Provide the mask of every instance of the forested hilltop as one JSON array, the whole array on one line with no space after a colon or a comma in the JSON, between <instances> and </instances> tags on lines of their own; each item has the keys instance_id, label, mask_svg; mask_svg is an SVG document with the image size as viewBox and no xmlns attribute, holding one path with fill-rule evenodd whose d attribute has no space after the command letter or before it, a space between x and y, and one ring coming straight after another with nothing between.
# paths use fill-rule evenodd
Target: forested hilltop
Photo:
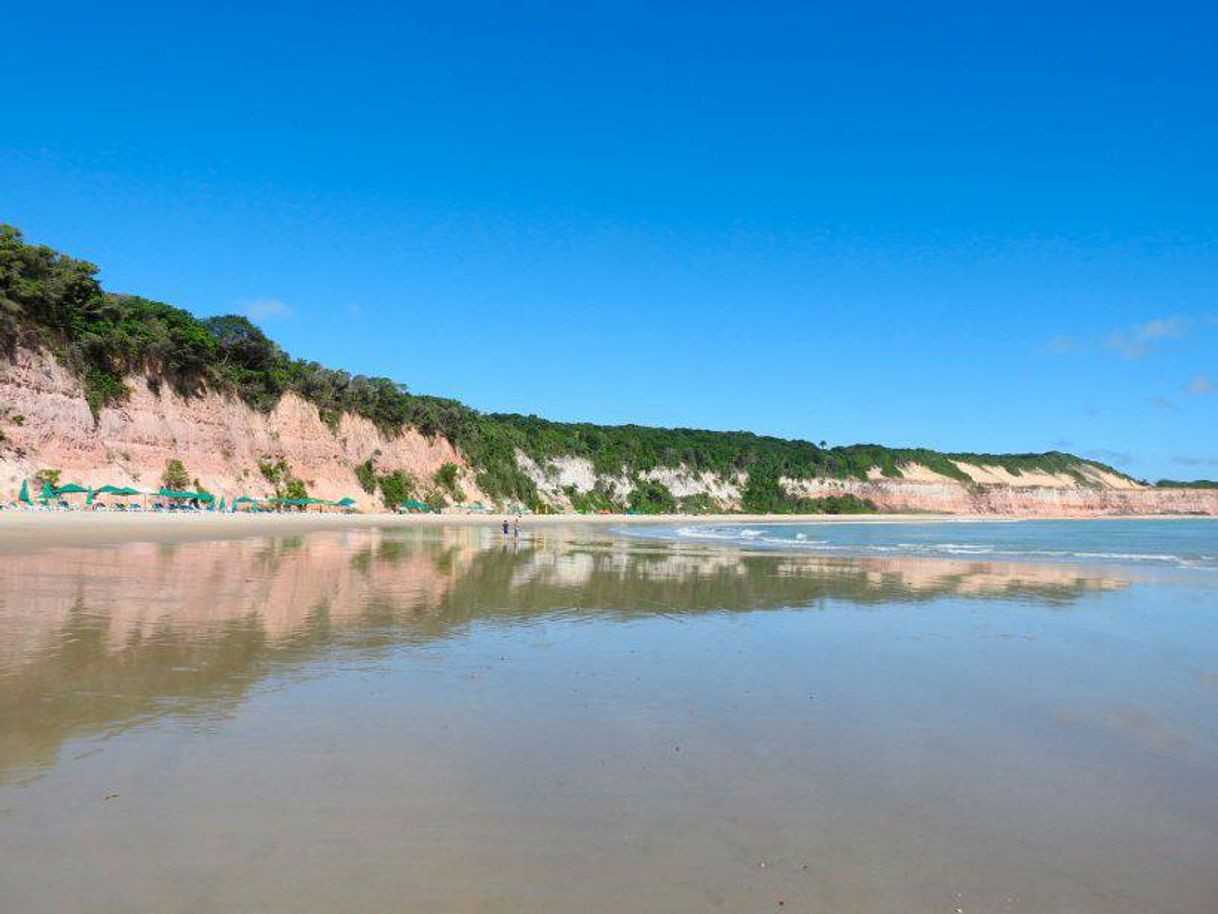
<instances>
[{"instance_id":1,"label":"forested hilltop","mask_svg":"<svg viewBox=\"0 0 1218 914\"><path fill-rule=\"evenodd\" d=\"M186 398L215 390L239 398L253 409L269 413L289 391L303 397L333 429L345 412L367 418L388 436L411 427L430 437L443 436L465 456L479 490L494 499L540 506L537 471L527 472L518 455L543 468L558 460L576 458L588 461L598 477L631 480L628 493L612 490L572 492L571 504L588 509L616 508L657 511L712 508L711 499L679 499L648 475L664 468L740 481L740 507L747 511L866 510L866 503L850 494L833 501L795 496L780 480L865 480L872 474L895 480L912 464L968 485L976 482L959 463L1000 468L1015 478L1032 472L1065 475L1083 486L1095 485L1095 471L1129 479L1110 467L1063 453L1023 454L944 453L918 448L893 448L869 444L832 447L747 433L552 422L533 416L482 413L454 400L420 395L389 379L357 375L291 357L245 317L232 315L201 319L168 304L100 288L95 265L25 241L18 228L0 228L0 338L10 359L19 347L49 351L76 376L94 417L129 397L131 377L144 376L150 386L165 384Z\"/></svg>"}]
</instances>

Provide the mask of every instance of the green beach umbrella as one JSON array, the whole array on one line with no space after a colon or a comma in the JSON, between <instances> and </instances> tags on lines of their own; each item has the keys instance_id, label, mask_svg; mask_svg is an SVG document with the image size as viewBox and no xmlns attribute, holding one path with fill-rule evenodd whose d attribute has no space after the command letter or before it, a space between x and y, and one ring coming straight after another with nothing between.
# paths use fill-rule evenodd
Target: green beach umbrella
<instances>
[{"instance_id":1,"label":"green beach umbrella","mask_svg":"<svg viewBox=\"0 0 1218 914\"><path fill-rule=\"evenodd\" d=\"M88 493L89 489L81 485L73 483L69 483L54 490L54 495L73 494Z\"/></svg>"},{"instance_id":2,"label":"green beach umbrella","mask_svg":"<svg viewBox=\"0 0 1218 914\"><path fill-rule=\"evenodd\" d=\"M333 503L334 506L347 508L355 506L356 502L352 497L345 497L340 500Z\"/></svg>"},{"instance_id":3,"label":"green beach umbrella","mask_svg":"<svg viewBox=\"0 0 1218 914\"><path fill-rule=\"evenodd\" d=\"M127 496L132 495L141 494L138 490L128 487L120 487L112 484L108 484L93 490L93 494L110 494Z\"/></svg>"},{"instance_id":4,"label":"green beach umbrella","mask_svg":"<svg viewBox=\"0 0 1218 914\"><path fill-rule=\"evenodd\" d=\"M139 490L129 487L122 487L111 484L106 484L90 491L87 502L91 504L97 495L101 495L106 494L127 497L142 494Z\"/></svg>"},{"instance_id":5,"label":"green beach umbrella","mask_svg":"<svg viewBox=\"0 0 1218 914\"><path fill-rule=\"evenodd\" d=\"M54 497L54 489L49 481L44 481L42 493L41 497L43 501L48 501Z\"/></svg>"},{"instance_id":6,"label":"green beach umbrella","mask_svg":"<svg viewBox=\"0 0 1218 914\"><path fill-rule=\"evenodd\" d=\"M21 490L20 489L19 501L32 506L33 502L29 493L28 480L23 480Z\"/></svg>"},{"instance_id":7,"label":"green beach umbrella","mask_svg":"<svg viewBox=\"0 0 1218 914\"><path fill-rule=\"evenodd\" d=\"M208 493L175 490L163 488L157 493L160 497L179 499L196 500L203 502L214 502L214 496Z\"/></svg>"}]
</instances>

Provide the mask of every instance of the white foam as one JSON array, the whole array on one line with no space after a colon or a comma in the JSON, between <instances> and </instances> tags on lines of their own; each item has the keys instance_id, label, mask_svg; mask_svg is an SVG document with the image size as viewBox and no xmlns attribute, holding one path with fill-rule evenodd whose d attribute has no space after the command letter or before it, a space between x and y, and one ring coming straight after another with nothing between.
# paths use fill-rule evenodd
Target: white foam
<instances>
[{"instance_id":1,"label":"white foam","mask_svg":"<svg viewBox=\"0 0 1218 914\"><path fill-rule=\"evenodd\" d=\"M1158 564L1218 569L1218 556L1116 551L1022 548L1017 545L953 542L851 543L809 538L809 534L802 531L788 533L789 528L777 527L762 528L738 526L687 526L675 529L676 536L794 550L842 554L1001 558L1014 560L1097 561Z\"/></svg>"}]
</instances>

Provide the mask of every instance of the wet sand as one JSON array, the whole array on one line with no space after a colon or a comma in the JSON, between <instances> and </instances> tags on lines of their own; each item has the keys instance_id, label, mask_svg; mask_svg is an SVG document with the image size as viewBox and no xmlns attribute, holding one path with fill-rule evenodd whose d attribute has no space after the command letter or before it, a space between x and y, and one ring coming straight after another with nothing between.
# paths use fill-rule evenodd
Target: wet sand
<instances>
[{"instance_id":1,"label":"wet sand","mask_svg":"<svg viewBox=\"0 0 1218 914\"><path fill-rule=\"evenodd\" d=\"M453 527L481 527L493 529L509 514L468 515L432 514L218 514L207 512L192 514L169 513L49 512L12 510L0 512L0 549L23 549L33 545L98 544L140 540L165 542L250 536L298 535L315 531ZM1009 523L1035 519L1084 520L1073 516L1024 518L1004 515L891 514L802 515L580 515L527 515L522 522L526 530L560 527L595 527L657 524L826 523L922 524L927 523ZM1152 518L1145 516L1103 516L1091 519L1139 521ZM1169 515L1154 519L1200 519L1195 516Z\"/></svg>"},{"instance_id":2,"label":"wet sand","mask_svg":"<svg viewBox=\"0 0 1218 914\"><path fill-rule=\"evenodd\" d=\"M250 536L298 535L315 531L453 527L498 528L504 517L514 520L514 515L366 514L311 513L287 514L237 513L233 514L158 512L121 513L72 511L43 512L14 510L0 513L0 549L23 549L32 545L97 544L142 540L163 542ZM691 524L807 521L888 523L949 522L954 518L943 515L784 515L781 519L764 515L654 515L611 515L529 515L522 521L526 530L573 526L594 527L651 524L659 522Z\"/></svg>"},{"instance_id":3,"label":"wet sand","mask_svg":"<svg viewBox=\"0 0 1218 914\"><path fill-rule=\"evenodd\" d=\"M299 535L77 547L11 543L0 569L0 911L794 911L831 912L1076 911L1209 913L1218 908L1218 598L1213 574L992 561L794 555L623 538L603 526L537 525L525 542L508 544L482 524L322 529Z\"/></svg>"}]
</instances>

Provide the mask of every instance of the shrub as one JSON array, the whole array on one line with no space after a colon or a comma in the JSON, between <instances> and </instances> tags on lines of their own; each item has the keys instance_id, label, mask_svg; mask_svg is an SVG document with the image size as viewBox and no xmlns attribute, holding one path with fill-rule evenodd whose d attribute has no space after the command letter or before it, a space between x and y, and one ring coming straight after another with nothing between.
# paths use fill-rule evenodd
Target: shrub
<instances>
[{"instance_id":1,"label":"shrub","mask_svg":"<svg viewBox=\"0 0 1218 914\"><path fill-rule=\"evenodd\" d=\"M295 477L289 477L282 488L280 497L292 499L304 499L309 497L307 488L304 481Z\"/></svg>"},{"instance_id":2,"label":"shrub","mask_svg":"<svg viewBox=\"0 0 1218 914\"><path fill-rule=\"evenodd\" d=\"M258 461L258 467L261 474L274 488L275 496L281 498L302 499L308 497L307 487L304 481L295 476L285 457L273 459L269 456L265 456Z\"/></svg>"},{"instance_id":3,"label":"shrub","mask_svg":"<svg viewBox=\"0 0 1218 914\"><path fill-rule=\"evenodd\" d=\"M676 513L677 505L676 500L669 489L660 482L653 480L646 480L637 484L628 497L627 502L630 509L637 512L649 514Z\"/></svg>"},{"instance_id":4,"label":"shrub","mask_svg":"<svg viewBox=\"0 0 1218 914\"><path fill-rule=\"evenodd\" d=\"M678 502L680 513L693 514L710 514L723 513L723 507L712 497L706 493L697 493L681 497Z\"/></svg>"},{"instance_id":5,"label":"shrub","mask_svg":"<svg viewBox=\"0 0 1218 914\"><path fill-rule=\"evenodd\" d=\"M460 467L452 462L444 462L433 474L432 478L437 487L451 495L459 501L463 499L463 494L459 494L458 479Z\"/></svg>"},{"instance_id":6,"label":"shrub","mask_svg":"<svg viewBox=\"0 0 1218 914\"><path fill-rule=\"evenodd\" d=\"M377 477L373 465L372 460L369 459L355 467L354 471L358 481L365 492L372 495L377 490Z\"/></svg>"},{"instance_id":7,"label":"shrub","mask_svg":"<svg viewBox=\"0 0 1218 914\"><path fill-rule=\"evenodd\" d=\"M416 491L417 481L411 474L401 468L390 473L377 477L377 483L380 487L383 504L387 507L394 508L400 506L402 502L412 497Z\"/></svg>"},{"instance_id":8,"label":"shrub","mask_svg":"<svg viewBox=\"0 0 1218 914\"><path fill-rule=\"evenodd\" d=\"M60 469L40 469L33 476L34 481L40 486L47 484L54 488L59 486L62 473Z\"/></svg>"}]
</instances>

